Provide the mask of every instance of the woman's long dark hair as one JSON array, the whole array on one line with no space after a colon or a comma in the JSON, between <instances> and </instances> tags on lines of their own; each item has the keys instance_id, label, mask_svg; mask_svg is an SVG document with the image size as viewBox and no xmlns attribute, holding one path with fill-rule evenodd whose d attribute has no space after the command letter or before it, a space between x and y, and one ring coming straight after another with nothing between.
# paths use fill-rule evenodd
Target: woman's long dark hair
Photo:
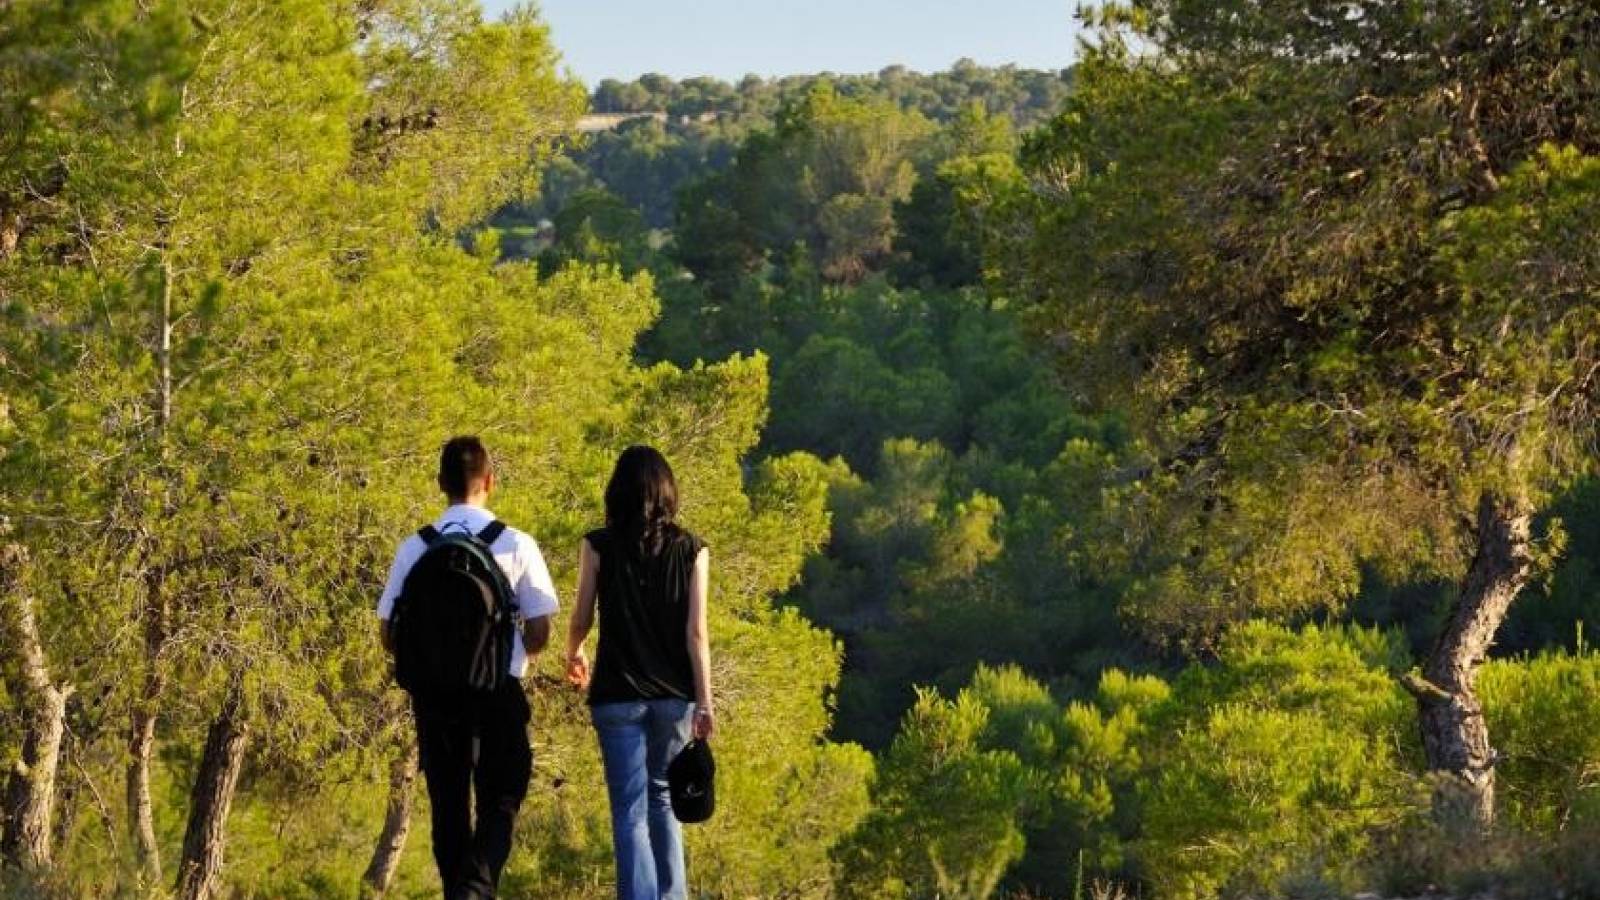
<instances>
[{"instance_id":1,"label":"woman's long dark hair","mask_svg":"<svg viewBox=\"0 0 1600 900\"><path fill-rule=\"evenodd\" d=\"M648 446L636 445L626 449L618 459L604 495L607 528L644 552L658 552L673 526L678 509L678 497L676 483L671 467L660 452Z\"/></svg>"}]
</instances>

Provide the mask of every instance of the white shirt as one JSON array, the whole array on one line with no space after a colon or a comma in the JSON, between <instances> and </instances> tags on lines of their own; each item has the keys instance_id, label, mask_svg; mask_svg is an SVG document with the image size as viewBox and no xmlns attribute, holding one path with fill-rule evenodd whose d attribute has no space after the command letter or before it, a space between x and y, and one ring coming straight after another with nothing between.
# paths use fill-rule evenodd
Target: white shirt
<instances>
[{"instance_id":1,"label":"white shirt","mask_svg":"<svg viewBox=\"0 0 1600 900\"><path fill-rule=\"evenodd\" d=\"M508 526L490 547L493 556L504 572L512 588L518 619L519 638L514 641L509 673L519 679L524 676L527 664L526 651L520 636L521 621L554 615L559 607L553 583L543 556L536 542L527 534ZM377 605L377 616L386 621L392 616L394 604L412 567L426 550L426 544L415 532L399 545L389 573L387 584ZM462 531L476 534L496 519L486 508L465 504L449 506L433 525L439 532Z\"/></svg>"}]
</instances>

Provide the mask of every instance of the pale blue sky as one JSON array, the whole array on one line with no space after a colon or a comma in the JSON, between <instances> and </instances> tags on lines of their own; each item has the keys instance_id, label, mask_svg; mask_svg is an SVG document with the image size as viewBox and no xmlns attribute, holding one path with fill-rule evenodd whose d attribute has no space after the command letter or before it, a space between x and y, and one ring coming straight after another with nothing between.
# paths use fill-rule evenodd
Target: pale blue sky
<instances>
[{"instance_id":1,"label":"pale blue sky","mask_svg":"<svg viewBox=\"0 0 1600 900\"><path fill-rule=\"evenodd\" d=\"M1075 53L1075 0L543 0L539 4L568 66L590 85L607 76L629 80L652 70L678 79L705 74L733 81L750 72L765 76L830 71L844 73L873 72L895 62L920 71L940 71L964 56L986 65L1014 63L1027 68L1060 69L1070 64ZM493 14L511 6L513 0L485 0L485 7Z\"/></svg>"}]
</instances>

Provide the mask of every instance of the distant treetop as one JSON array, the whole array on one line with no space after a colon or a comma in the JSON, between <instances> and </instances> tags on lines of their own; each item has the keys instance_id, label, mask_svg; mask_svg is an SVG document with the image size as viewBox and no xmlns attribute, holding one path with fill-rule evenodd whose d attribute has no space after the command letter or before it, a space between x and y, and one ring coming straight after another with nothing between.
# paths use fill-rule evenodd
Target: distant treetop
<instances>
[{"instance_id":1,"label":"distant treetop","mask_svg":"<svg viewBox=\"0 0 1600 900\"><path fill-rule=\"evenodd\" d=\"M784 102L803 96L817 83L829 83L843 96L858 99L886 99L940 122L950 121L974 101L981 101L991 114L1005 113L1023 128L1047 117L1058 107L1069 87L1073 70L1043 71L1012 66L984 67L964 58L947 71L925 75L895 64L872 74L837 74L828 72L768 79L749 74L735 84L708 77L695 77L678 81L652 72L630 82L605 78L592 90L591 107L593 113L665 112L673 116L699 116L707 112L739 118L770 118Z\"/></svg>"}]
</instances>

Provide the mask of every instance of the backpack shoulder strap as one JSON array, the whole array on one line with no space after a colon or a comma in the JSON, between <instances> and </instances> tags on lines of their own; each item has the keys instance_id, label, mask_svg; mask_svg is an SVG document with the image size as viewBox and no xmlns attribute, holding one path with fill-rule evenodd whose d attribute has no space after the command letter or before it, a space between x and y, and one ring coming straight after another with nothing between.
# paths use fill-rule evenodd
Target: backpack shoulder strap
<instances>
[{"instance_id":1,"label":"backpack shoulder strap","mask_svg":"<svg viewBox=\"0 0 1600 900\"><path fill-rule=\"evenodd\" d=\"M477 539L481 541L485 546L492 546L495 541L505 532L507 526L502 521L496 520L489 524L477 534Z\"/></svg>"},{"instance_id":2,"label":"backpack shoulder strap","mask_svg":"<svg viewBox=\"0 0 1600 900\"><path fill-rule=\"evenodd\" d=\"M432 546L441 536L438 530L433 525L427 525L420 529L417 533L426 546Z\"/></svg>"},{"instance_id":3,"label":"backpack shoulder strap","mask_svg":"<svg viewBox=\"0 0 1600 900\"><path fill-rule=\"evenodd\" d=\"M486 563L491 572L496 591L503 606L508 613L505 622L512 623L516 603L513 588L507 575L493 556L491 548L494 542L502 536L507 528L506 523L496 519L483 528L475 537L482 546Z\"/></svg>"}]
</instances>

